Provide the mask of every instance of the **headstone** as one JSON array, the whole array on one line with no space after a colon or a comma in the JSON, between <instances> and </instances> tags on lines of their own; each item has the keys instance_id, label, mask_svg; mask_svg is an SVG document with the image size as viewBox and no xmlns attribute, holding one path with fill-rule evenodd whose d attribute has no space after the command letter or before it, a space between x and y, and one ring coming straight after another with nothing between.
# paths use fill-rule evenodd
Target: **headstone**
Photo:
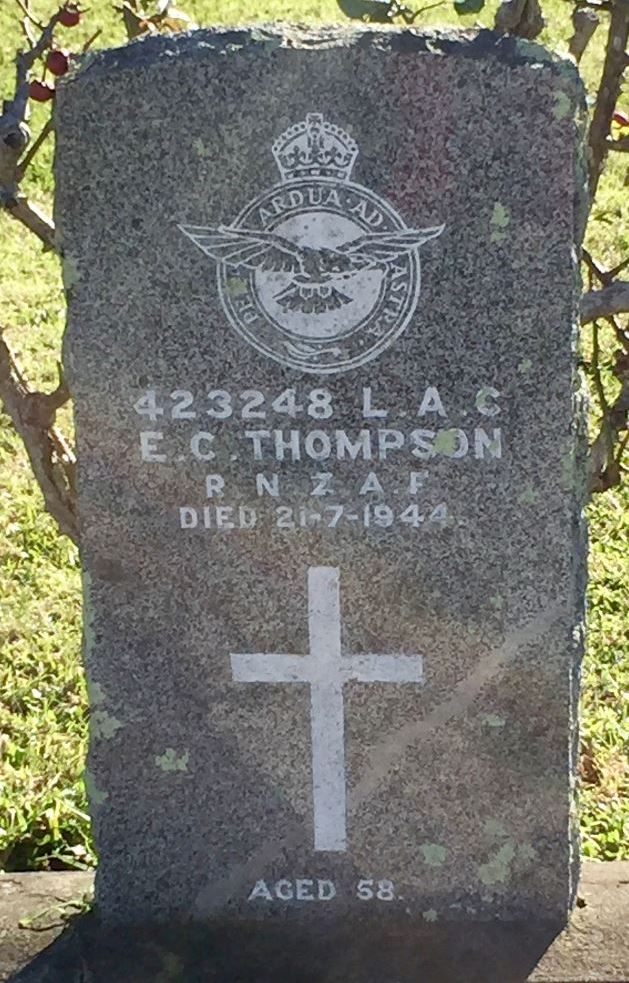
<instances>
[{"instance_id":1,"label":"headstone","mask_svg":"<svg viewBox=\"0 0 629 983\"><path fill-rule=\"evenodd\" d=\"M85 599L85 655L91 703L91 742L87 780L99 856L96 905L106 923L187 919L263 923L309 934L349 920L397 925L406 934L433 922L564 918L575 894L578 855L573 800L578 665L581 656L585 549L581 523L581 418L575 386L575 344L584 175L578 145L583 98L575 69L537 47L483 32L469 37L360 29L310 30L215 30L148 40L94 56L61 88L57 110L57 209L71 310L64 360L76 407Z\"/></svg>"}]
</instances>

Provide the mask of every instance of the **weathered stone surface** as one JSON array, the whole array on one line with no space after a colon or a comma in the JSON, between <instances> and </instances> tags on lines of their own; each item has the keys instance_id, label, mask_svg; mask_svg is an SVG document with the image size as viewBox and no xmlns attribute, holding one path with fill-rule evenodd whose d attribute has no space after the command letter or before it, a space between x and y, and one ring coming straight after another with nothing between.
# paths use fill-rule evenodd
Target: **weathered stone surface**
<instances>
[{"instance_id":1,"label":"weathered stone surface","mask_svg":"<svg viewBox=\"0 0 629 983\"><path fill-rule=\"evenodd\" d=\"M101 864L96 885L99 912L109 922L177 918L274 921L280 930L325 933L335 919L381 924L400 937L436 920L564 918L575 892L576 869L571 790L584 574L579 414L575 399L576 260L584 194L576 139L583 98L574 69L537 48L485 33L467 38L395 32L312 32L251 30L152 39L94 57L62 88L56 113L58 202L71 314L64 357L76 408L86 605L85 653L93 711L88 783Z\"/></svg>"}]
</instances>

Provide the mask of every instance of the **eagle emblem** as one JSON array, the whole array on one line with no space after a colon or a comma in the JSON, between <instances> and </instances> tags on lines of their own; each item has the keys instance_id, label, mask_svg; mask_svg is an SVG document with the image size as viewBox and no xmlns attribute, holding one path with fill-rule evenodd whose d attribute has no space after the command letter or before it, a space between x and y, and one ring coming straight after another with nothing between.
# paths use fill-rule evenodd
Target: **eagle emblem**
<instances>
[{"instance_id":1,"label":"eagle emblem","mask_svg":"<svg viewBox=\"0 0 629 983\"><path fill-rule=\"evenodd\" d=\"M419 246L443 233L443 225L417 229L407 227L393 207L369 190L349 180L359 149L348 133L326 122L320 114L309 114L304 122L290 128L272 146L283 181L248 204L232 224L214 227L180 224L180 230L216 264L219 294L228 319L235 330L260 352L295 369L324 374L341 372L377 357L405 329L419 301Z\"/></svg>"}]
</instances>

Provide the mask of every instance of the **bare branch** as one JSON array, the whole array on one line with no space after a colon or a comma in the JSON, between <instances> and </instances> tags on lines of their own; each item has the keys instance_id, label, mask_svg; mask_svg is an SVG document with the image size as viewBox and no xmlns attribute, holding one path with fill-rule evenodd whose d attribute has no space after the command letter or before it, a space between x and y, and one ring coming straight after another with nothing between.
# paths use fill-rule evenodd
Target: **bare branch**
<instances>
[{"instance_id":1,"label":"bare branch","mask_svg":"<svg viewBox=\"0 0 629 983\"><path fill-rule=\"evenodd\" d=\"M620 326L613 313L604 310L588 319L588 311L582 311L582 321L594 320L592 343L592 360L588 368L592 376L602 414L598 434L591 445L588 460L588 485L590 493L603 492L620 483L622 469L621 464L628 437L620 439L621 432L627 429L627 417L629 409L629 336ZM613 302L614 294L623 283L614 282L614 277L629 264L629 257L610 270L601 269L587 250L583 248L583 257L588 269L589 290L582 299L582 305L593 308L603 297L608 305L611 293ZM622 385L615 402L610 406L605 391L600 369L600 357L598 316L603 317L609 322L622 349L617 352L613 372ZM603 285L601 290L593 290L593 284L595 279Z\"/></svg>"},{"instance_id":2,"label":"bare branch","mask_svg":"<svg viewBox=\"0 0 629 983\"><path fill-rule=\"evenodd\" d=\"M46 249L55 249L55 228L51 219L45 215L35 206L30 203L26 197L19 195L5 203L6 211L15 219L23 224L38 237Z\"/></svg>"},{"instance_id":3,"label":"bare branch","mask_svg":"<svg viewBox=\"0 0 629 983\"><path fill-rule=\"evenodd\" d=\"M600 430L591 447L589 457L589 489L591 493L603 492L619 484L621 477L621 457L626 445L626 438L621 442L618 453L614 454L614 449L622 432L627 429L627 420L629 413L629 374L626 374L619 393L615 401L608 409L601 422Z\"/></svg>"},{"instance_id":4,"label":"bare branch","mask_svg":"<svg viewBox=\"0 0 629 983\"><path fill-rule=\"evenodd\" d=\"M572 22L574 29L574 33L569 42L569 50L578 64L580 61L585 50L600 23L600 19L595 10L586 7L576 6L573 11L572 18Z\"/></svg>"},{"instance_id":5,"label":"bare branch","mask_svg":"<svg viewBox=\"0 0 629 983\"><path fill-rule=\"evenodd\" d=\"M582 246L582 257L588 268L589 274L589 287L592 288L593 281L591 276L595 276L602 282L603 273L594 260L592 256L586 248Z\"/></svg>"},{"instance_id":6,"label":"bare branch","mask_svg":"<svg viewBox=\"0 0 629 983\"><path fill-rule=\"evenodd\" d=\"M592 290L584 294L581 300L580 316L582 325L600 318L604 318L622 313L629 312L629 281L617 281L597 290Z\"/></svg>"},{"instance_id":7,"label":"bare branch","mask_svg":"<svg viewBox=\"0 0 629 983\"><path fill-rule=\"evenodd\" d=\"M582 257L589 269L590 273L596 277L603 286L607 286L611 284L621 272L629 266L629 255L613 268L606 270L599 266L584 246L582 249ZM590 289L592 289L592 281L590 280Z\"/></svg>"},{"instance_id":8,"label":"bare branch","mask_svg":"<svg viewBox=\"0 0 629 983\"><path fill-rule=\"evenodd\" d=\"M31 47L35 44L37 39L35 34L34 34L30 18L28 17L24 17L21 22L21 26L23 33Z\"/></svg>"},{"instance_id":9,"label":"bare branch","mask_svg":"<svg viewBox=\"0 0 629 983\"><path fill-rule=\"evenodd\" d=\"M590 195L594 197L607 153L611 123L620 92L623 73L627 63L625 51L629 38L629 2L625 0L615 0L612 7L604 63L588 138L590 157Z\"/></svg>"},{"instance_id":10,"label":"bare branch","mask_svg":"<svg viewBox=\"0 0 629 983\"><path fill-rule=\"evenodd\" d=\"M498 33L509 33L533 41L541 32L546 24L540 7L539 0L502 0L495 15L494 28Z\"/></svg>"},{"instance_id":11,"label":"bare branch","mask_svg":"<svg viewBox=\"0 0 629 983\"><path fill-rule=\"evenodd\" d=\"M61 6L43 28L37 41L26 50L18 52L16 59L16 85L13 99L4 102L2 117L0 117L0 124L5 118L16 127L25 121L29 90L29 73L35 63L52 44L54 31L64 13Z\"/></svg>"},{"instance_id":12,"label":"bare branch","mask_svg":"<svg viewBox=\"0 0 629 983\"><path fill-rule=\"evenodd\" d=\"M591 371L594 379L594 384L604 420L606 419L609 409L605 392L602 381L600 367L600 357L599 326L598 321L595 320L593 330ZM607 450L608 454L613 452L613 445L608 440L608 445Z\"/></svg>"},{"instance_id":13,"label":"bare branch","mask_svg":"<svg viewBox=\"0 0 629 983\"><path fill-rule=\"evenodd\" d=\"M20 168L19 161L28 142L30 134L25 123L29 92L29 73L35 63L52 44L54 31L64 12L61 6L42 29L39 39L26 50L19 52L16 58L16 84L13 99L4 101L0 118L0 208L4 208L15 218L36 234L46 248L54 248L54 227L51 220L19 194L18 185L25 167ZM31 23L37 23L31 15L29 4L23 1L18 4ZM40 144L38 140L29 160Z\"/></svg>"},{"instance_id":14,"label":"bare branch","mask_svg":"<svg viewBox=\"0 0 629 983\"><path fill-rule=\"evenodd\" d=\"M116 6L114 9L122 15L123 23L127 34L127 38L131 40L146 33L156 32L156 28L144 12L139 10L136 3L131 0L124 0L121 6Z\"/></svg>"},{"instance_id":15,"label":"bare branch","mask_svg":"<svg viewBox=\"0 0 629 983\"><path fill-rule=\"evenodd\" d=\"M607 141L607 149L612 151L629 153L629 135L618 138L617 140L609 139Z\"/></svg>"},{"instance_id":16,"label":"bare branch","mask_svg":"<svg viewBox=\"0 0 629 983\"><path fill-rule=\"evenodd\" d=\"M78 544L79 530L76 511L75 474L76 462L72 451L61 433L54 425L55 412L68 398L68 391L63 383L51 394L30 392L10 350L0 333L0 396L16 430L23 440L35 477L42 492L46 508L55 519L61 530Z\"/></svg>"}]
</instances>

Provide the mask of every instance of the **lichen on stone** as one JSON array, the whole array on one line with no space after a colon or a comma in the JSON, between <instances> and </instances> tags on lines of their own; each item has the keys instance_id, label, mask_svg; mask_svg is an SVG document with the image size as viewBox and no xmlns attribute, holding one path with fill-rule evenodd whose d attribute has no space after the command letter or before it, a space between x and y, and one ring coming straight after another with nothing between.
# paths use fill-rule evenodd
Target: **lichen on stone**
<instances>
[{"instance_id":1,"label":"lichen on stone","mask_svg":"<svg viewBox=\"0 0 629 983\"><path fill-rule=\"evenodd\" d=\"M106 695L101 683L91 680L88 675L87 684L90 706L94 707L102 705L106 702Z\"/></svg>"},{"instance_id":2,"label":"lichen on stone","mask_svg":"<svg viewBox=\"0 0 629 983\"><path fill-rule=\"evenodd\" d=\"M443 845L432 843L425 843L420 846L420 849L423 855L424 861L427 865L435 867L440 866L446 861L447 854L447 850Z\"/></svg>"},{"instance_id":3,"label":"lichen on stone","mask_svg":"<svg viewBox=\"0 0 629 983\"><path fill-rule=\"evenodd\" d=\"M247 284L245 280L239 277L230 277L227 282L227 289L230 297L237 297L247 293Z\"/></svg>"},{"instance_id":4,"label":"lichen on stone","mask_svg":"<svg viewBox=\"0 0 629 983\"><path fill-rule=\"evenodd\" d=\"M162 755L156 756L154 759L156 766L165 772L186 772L189 759L189 752L186 751L178 755L175 749L168 747Z\"/></svg>"},{"instance_id":5,"label":"lichen on stone","mask_svg":"<svg viewBox=\"0 0 629 983\"><path fill-rule=\"evenodd\" d=\"M65 291L69 290L77 283L81 280L81 273L78 258L70 253L65 253L62 257L62 278Z\"/></svg>"},{"instance_id":6,"label":"lichen on stone","mask_svg":"<svg viewBox=\"0 0 629 983\"><path fill-rule=\"evenodd\" d=\"M98 788L91 772L86 768L84 772L83 779L84 785L89 802L92 807L100 807L109 797L108 793Z\"/></svg>"},{"instance_id":7,"label":"lichen on stone","mask_svg":"<svg viewBox=\"0 0 629 983\"><path fill-rule=\"evenodd\" d=\"M505 719L497 714L489 713L491 714L484 714L481 719L484 725L494 729L498 729L503 728L506 724Z\"/></svg>"},{"instance_id":8,"label":"lichen on stone","mask_svg":"<svg viewBox=\"0 0 629 983\"><path fill-rule=\"evenodd\" d=\"M509 836L502 822L494 818L489 818L484 825L484 832L490 836L503 837Z\"/></svg>"},{"instance_id":9,"label":"lichen on stone","mask_svg":"<svg viewBox=\"0 0 629 983\"><path fill-rule=\"evenodd\" d=\"M434 440L433 446L436 453L447 455L453 454L456 450L458 445L458 439L457 432L452 429L446 429L438 432Z\"/></svg>"},{"instance_id":10,"label":"lichen on stone","mask_svg":"<svg viewBox=\"0 0 629 983\"><path fill-rule=\"evenodd\" d=\"M98 740L109 740L113 738L120 729L124 726L121 721L105 710L101 709L97 709L90 714L90 728L92 737Z\"/></svg>"},{"instance_id":11,"label":"lichen on stone","mask_svg":"<svg viewBox=\"0 0 629 983\"><path fill-rule=\"evenodd\" d=\"M533 487L527 487L521 491L517 499L519 504L530 505L536 504L538 500L538 493Z\"/></svg>"},{"instance_id":12,"label":"lichen on stone","mask_svg":"<svg viewBox=\"0 0 629 983\"><path fill-rule=\"evenodd\" d=\"M193 148L198 156L201 158L205 158L210 157L211 153L205 145L202 139L200 138L195 139L193 143Z\"/></svg>"},{"instance_id":13,"label":"lichen on stone","mask_svg":"<svg viewBox=\"0 0 629 983\"><path fill-rule=\"evenodd\" d=\"M498 201L494 205L490 221L491 234L490 239L491 243L499 244L503 242L506 237L505 229L510 225L510 213L508 208Z\"/></svg>"},{"instance_id":14,"label":"lichen on stone","mask_svg":"<svg viewBox=\"0 0 629 983\"><path fill-rule=\"evenodd\" d=\"M572 103L566 92L562 90L558 90L554 95L555 104L553 110L553 114L557 120L562 120L572 113Z\"/></svg>"},{"instance_id":15,"label":"lichen on stone","mask_svg":"<svg viewBox=\"0 0 629 983\"><path fill-rule=\"evenodd\" d=\"M516 846L510 841L499 848L499 849L490 859L487 863L480 865L478 869L480 880L487 886L498 884L503 884L508 880L511 875L511 866L516 854Z\"/></svg>"}]
</instances>

